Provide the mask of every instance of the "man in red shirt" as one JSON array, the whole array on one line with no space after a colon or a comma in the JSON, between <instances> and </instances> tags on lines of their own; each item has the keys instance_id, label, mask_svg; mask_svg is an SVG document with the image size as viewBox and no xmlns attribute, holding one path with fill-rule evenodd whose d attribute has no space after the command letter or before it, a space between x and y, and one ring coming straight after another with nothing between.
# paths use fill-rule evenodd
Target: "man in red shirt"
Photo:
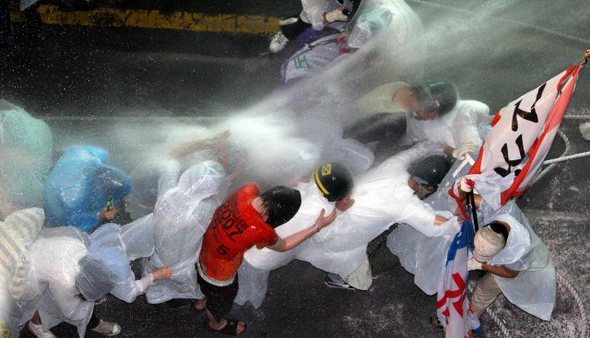
<instances>
[{"instance_id":1,"label":"man in red shirt","mask_svg":"<svg viewBox=\"0 0 590 338\"><path fill-rule=\"evenodd\" d=\"M199 285L206 298L197 302L196 309L204 309L208 318L204 324L207 329L230 335L239 335L246 331L247 324L243 321L231 320L223 318L231 309L238 290L238 279L237 272L242 262L244 253L255 245L259 248L267 247L278 252L289 251L334 221L336 217L335 211L325 218L323 209L312 226L284 238L279 237L274 229L290 220L297 212L301 204L301 195L297 190L281 186L274 187L261 195L256 184L248 183L231 195L224 204L218 207L204 236L199 259L197 264Z\"/></svg>"}]
</instances>

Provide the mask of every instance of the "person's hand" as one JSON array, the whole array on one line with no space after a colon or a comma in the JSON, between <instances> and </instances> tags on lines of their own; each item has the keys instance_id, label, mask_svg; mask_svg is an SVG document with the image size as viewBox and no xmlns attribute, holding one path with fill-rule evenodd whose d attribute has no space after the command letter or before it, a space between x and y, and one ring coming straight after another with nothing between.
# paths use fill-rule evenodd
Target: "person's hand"
<instances>
[{"instance_id":1,"label":"person's hand","mask_svg":"<svg viewBox=\"0 0 590 338\"><path fill-rule=\"evenodd\" d=\"M457 159L459 160L463 160L464 159L466 154L477 151L479 150L480 146L470 142L466 142L457 148L452 151L452 156Z\"/></svg>"},{"instance_id":2,"label":"person's hand","mask_svg":"<svg viewBox=\"0 0 590 338\"><path fill-rule=\"evenodd\" d=\"M436 215L435 218L435 224L436 226L440 226L447 222L448 220L448 218L446 218L440 215Z\"/></svg>"},{"instance_id":3,"label":"person's hand","mask_svg":"<svg viewBox=\"0 0 590 338\"><path fill-rule=\"evenodd\" d=\"M99 216L100 218L105 220L110 221L114 219L118 214L118 209L114 208L111 211L107 210L107 208L104 208L100 211Z\"/></svg>"},{"instance_id":4,"label":"person's hand","mask_svg":"<svg viewBox=\"0 0 590 338\"><path fill-rule=\"evenodd\" d=\"M464 192L469 193L473 191L475 185L475 181L474 181L471 179L466 177L462 177L460 181L460 189Z\"/></svg>"},{"instance_id":5,"label":"person's hand","mask_svg":"<svg viewBox=\"0 0 590 338\"><path fill-rule=\"evenodd\" d=\"M476 260L476 259L472 257L472 258L468 260L467 265L469 271L476 270L482 270L482 263Z\"/></svg>"},{"instance_id":6,"label":"person's hand","mask_svg":"<svg viewBox=\"0 0 590 338\"><path fill-rule=\"evenodd\" d=\"M438 215L436 215L435 222L435 226L439 226L444 229L442 229L442 235L454 235L458 233L460 231L461 227L461 221L455 216L453 216L449 218L448 219L442 216ZM437 222L442 222L443 223L439 223Z\"/></svg>"},{"instance_id":7,"label":"person's hand","mask_svg":"<svg viewBox=\"0 0 590 338\"><path fill-rule=\"evenodd\" d=\"M333 223L336 218L337 214L337 210L335 208L333 211L329 216L324 217L325 211L325 209L322 209L318 217L315 222L316 231L318 232L323 228Z\"/></svg>"},{"instance_id":8,"label":"person's hand","mask_svg":"<svg viewBox=\"0 0 590 338\"><path fill-rule=\"evenodd\" d=\"M351 198L351 196L350 195L345 198L337 202L336 201L335 208L343 212L349 209L354 204L355 200Z\"/></svg>"},{"instance_id":9,"label":"person's hand","mask_svg":"<svg viewBox=\"0 0 590 338\"><path fill-rule=\"evenodd\" d=\"M331 23L337 21L347 21L348 19L348 15L346 14L348 11L345 7L341 7L334 10L324 13L324 18L326 22Z\"/></svg>"},{"instance_id":10,"label":"person's hand","mask_svg":"<svg viewBox=\"0 0 590 338\"><path fill-rule=\"evenodd\" d=\"M156 270L152 273L155 281L156 280L169 279L172 275L173 274L173 270L169 267L164 267Z\"/></svg>"}]
</instances>

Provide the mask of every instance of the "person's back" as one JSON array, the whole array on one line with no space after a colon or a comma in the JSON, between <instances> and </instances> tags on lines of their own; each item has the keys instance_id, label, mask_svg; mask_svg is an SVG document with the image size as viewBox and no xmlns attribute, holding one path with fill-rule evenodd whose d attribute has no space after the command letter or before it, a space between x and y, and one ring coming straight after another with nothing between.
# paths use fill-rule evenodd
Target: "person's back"
<instances>
[{"instance_id":1,"label":"person's back","mask_svg":"<svg viewBox=\"0 0 590 338\"><path fill-rule=\"evenodd\" d=\"M171 299L184 298L201 298L202 294L198 289L196 279L196 273L194 266L198 258L201 247L201 240L210 222L215 210L222 202L226 192L227 182L225 172L221 164L213 161L205 161L192 166L183 173L178 182L178 186L169 190L159 198L153 215L155 248L154 253L149 260L144 260L144 270L145 274L166 266L171 267L175 275L170 279L157 281L147 290L146 295L149 303L160 303Z\"/></svg>"},{"instance_id":2,"label":"person's back","mask_svg":"<svg viewBox=\"0 0 590 338\"><path fill-rule=\"evenodd\" d=\"M121 209L123 205L123 198L131 191L131 184L129 176L120 169L108 166L109 154L105 149L91 146L73 146L66 150L49 174L44 190L44 208L46 212L46 225L50 227L67 226L73 226L85 232L90 232L103 222L103 209L107 210L109 201L113 203L112 208Z\"/></svg>"},{"instance_id":3,"label":"person's back","mask_svg":"<svg viewBox=\"0 0 590 338\"><path fill-rule=\"evenodd\" d=\"M555 276L555 270L547 247L535 233L527 218L513 200L508 202L497 211L491 212L491 208L485 211L482 220L486 223L500 223L507 224L509 229L505 245L487 261L488 265L504 267L517 272L516 276L509 277L494 275L494 279L500 289L508 300L525 311L544 320L550 320L555 302L556 285Z\"/></svg>"},{"instance_id":4,"label":"person's back","mask_svg":"<svg viewBox=\"0 0 590 338\"><path fill-rule=\"evenodd\" d=\"M323 210L313 226L285 238L279 237L273 229L290 220L300 207L301 201L300 192L280 185L260 194L257 184L248 183L233 194L217 209L205 234L197 266L199 286L206 298L196 301L195 308L204 310L208 318L206 327L210 330L227 334L236 335L242 334L248 325L243 321L225 319L225 315L230 311L239 289L237 271L242 262L245 251L255 245L260 248L267 247L279 251L287 251L297 246L334 220L335 214L324 218Z\"/></svg>"},{"instance_id":5,"label":"person's back","mask_svg":"<svg viewBox=\"0 0 590 338\"><path fill-rule=\"evenodd\" d=\"M83 338L87 328L105 335L113 335L120 332L120 327L117 323L103 321L93 315L94 302L104 296L116 286L116 275L106 263L90 254L88 249L89 241L88 235L73 227L57 227L43 230L30 249L32 272L27 281L28 293L30 297L20 303L23 313L21 324L32 318L29 327L37 336L53 337L48 330L62 322L66 322L77 327L78 335ZM38 310L41 324L38 317L32 316Z\"/></svg>"},{"instance_id":6,"label":"person's back","mask_svg":"<svg viewBox=\"0 0 590 338\"><path fill-rule=\"evenodd\" d=\"M488 106L481 102L473 100L459 100L450 112L441 117L428 120L419 120L412 118L407 118L407 127L406 134L401 142L407 145L426 140L443 144L453 148L457 148L468 142L480 146L487 133L491 119Z\"/></svg>"},{"instance_id":7,"label":"person's back","mask_svg":"<svg viewBox=\"0 0 590 338\"><path fill-rule=\"evenodd\" d=\"M277 234L264 220L252 205L253 200L259 195L258 187L254 184L247 184L236 192L222 205L215 211L211 223L204 236L201 250L200 261L207 270L207 275L216 279L223 280L230 278L235 275L242 261L244 253L256 244L259 248L274 244L277 239Z\"/></svg>"}]
</instances>

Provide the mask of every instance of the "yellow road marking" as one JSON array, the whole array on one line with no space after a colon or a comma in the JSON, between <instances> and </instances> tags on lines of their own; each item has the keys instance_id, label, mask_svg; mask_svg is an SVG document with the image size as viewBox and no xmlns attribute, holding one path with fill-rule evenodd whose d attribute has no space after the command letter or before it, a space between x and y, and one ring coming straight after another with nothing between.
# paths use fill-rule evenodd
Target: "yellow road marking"
<instances>
[{"instance_id":1,"label":"yellow road marking","mask_svg":"<svg viewBox=\"0 0 590 338\"><path fill-rule=\"evenodd\" d=\"M38 10L41 19L44 24L57 25L71 25L105 27L123 27L156 29L179 30L198 32L231 33L258 34L271 35L279 30L279 18L253 15L239 15L227 14L207 15L202 13L186 12L174 12L170 14L163 14L156 10L100 8L89 11L76 11L68 12L60 11L57 5L41 5ZM14 12L10 14L13 21L23 21L22 13Z\"/></svg>"}]
</instances>

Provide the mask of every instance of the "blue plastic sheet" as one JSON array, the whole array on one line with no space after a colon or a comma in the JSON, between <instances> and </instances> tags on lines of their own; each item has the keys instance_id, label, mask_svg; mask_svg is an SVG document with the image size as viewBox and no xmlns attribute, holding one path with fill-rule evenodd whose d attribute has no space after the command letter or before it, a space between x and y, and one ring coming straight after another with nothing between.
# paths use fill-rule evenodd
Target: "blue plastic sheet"
<instances>
[{"instance_id":1,"label":"blue plastic sheet","mask_svg":"<svg viewBox=\"0 0 590 338\"><path fill-rule=\"evenodd\" d=\"M85 232L92 232L102 221L99 216L100 211L107 206L107 202L112 198L115 208L121 209L123 205L123 199L131 190L131 181L129 175L120 169L108 165L109 159L109 154L105 149L91 146L72 146L66 150L49 174L44 191L44 204L46 212L46 225L50 227L63 226L73 226Z\"/></svg>"}]
</instances>

